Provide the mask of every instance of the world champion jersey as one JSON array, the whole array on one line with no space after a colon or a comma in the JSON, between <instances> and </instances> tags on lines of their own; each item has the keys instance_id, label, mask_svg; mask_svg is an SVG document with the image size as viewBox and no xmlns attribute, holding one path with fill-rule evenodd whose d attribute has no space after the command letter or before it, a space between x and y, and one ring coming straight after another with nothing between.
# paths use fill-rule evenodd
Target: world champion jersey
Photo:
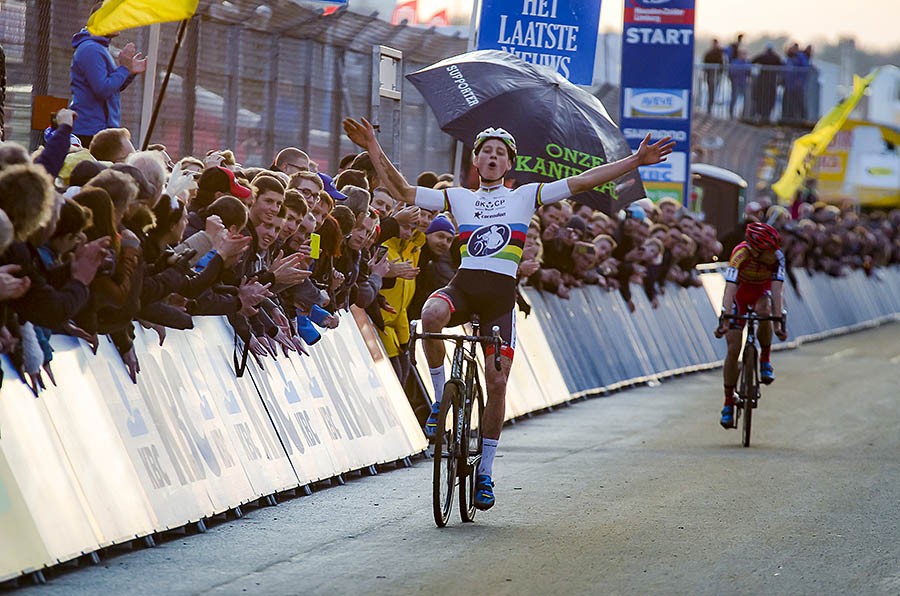
<instances>
[{"instance_id":1,"label":"world champion jersey","mask_svg":"<svg viewBox=\"0 0 900 596\"><path fill-rule=\"evenodd\" d=\"M482 187L475 191L463 188L452 188L439 190L417 187L415 204L425 209L436 211L451 211L458 225L458 236L461 242L461 269L484 270L515 277L521 257L528 227L535 210L541 206L568 198L571 194L566 179L548 183L533 183L510 189L502 185L489 188Z\"/></svg>"},{"instance_id":2,"label":"world champion jersey","mask_svg":"<svg viewBox=\"0 0 900 596\"><path fill-rule=\"evenodd\" d=\"M741 284L751 284L756 285L767 284L773 281L784 281L785 273L785 258L783 253L780 249L763 253L758 256L754 256L747 242L741 242L736 246L731 255L725 274L726 281Z\"/></svg>"}]
</instances>

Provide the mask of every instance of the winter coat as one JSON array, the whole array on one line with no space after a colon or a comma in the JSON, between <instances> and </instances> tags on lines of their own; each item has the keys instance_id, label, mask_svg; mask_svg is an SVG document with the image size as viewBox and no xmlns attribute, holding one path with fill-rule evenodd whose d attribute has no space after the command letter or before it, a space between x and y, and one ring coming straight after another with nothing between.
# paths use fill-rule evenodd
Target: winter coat
<instances>
[{"instance_id":1,"label":"winter coat","mask_svg":"<svg viewBox=\"0 0 900 596\"><path fill-rule=\"evenodd\" d=\"M86 28L73 36L72 45L75 50L70 70L72 97L70 106L77 114L74 126L74 135L91 136L106 128L117 128L121 126L120 92L128 86L134 78L126 67L117 65L109 50L110 38L91 35Z\"/></svg>"}]
</instances>

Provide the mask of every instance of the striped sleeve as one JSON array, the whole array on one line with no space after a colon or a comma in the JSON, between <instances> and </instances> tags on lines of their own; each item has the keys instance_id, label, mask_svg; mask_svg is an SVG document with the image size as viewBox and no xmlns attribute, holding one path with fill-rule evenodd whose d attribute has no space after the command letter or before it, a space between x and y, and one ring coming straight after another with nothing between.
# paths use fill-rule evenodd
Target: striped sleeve
<instances>
[{"instance_id":1,"label":"striped sleeve","mask_svg":"<svg viewBox=\"0 0 900 596\"><path fill-rule=\"evenodd\" d=\"M415 204L420 207L432 211L436 211L449 210L449 197L446 190L438 190L422 187L416 187Z\"/></svg>"},{"instance_id":2,"label":"striped sleeve","mask_svg":"<svg viewBox=\"0 0 900 596\"><path fill-rule=\"evenodd\" d=\"M557 202L572 196L566 178L548 183L543 183L537 184L535 199L535 208L548 204Z\"/></svg>"}]
</instances>

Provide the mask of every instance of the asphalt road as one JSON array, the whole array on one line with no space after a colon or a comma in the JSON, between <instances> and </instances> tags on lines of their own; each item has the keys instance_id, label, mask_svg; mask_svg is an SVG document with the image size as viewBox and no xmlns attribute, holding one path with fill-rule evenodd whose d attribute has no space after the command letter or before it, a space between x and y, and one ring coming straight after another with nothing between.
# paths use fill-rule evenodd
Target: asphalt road
<instances>
[{"instance_id":1,"label":"asphalt road","mask_svg":"<svg viewBox=\"0 0 900 596\"><path fill-rule=\"evenodd\" d=\"M246 511L244 519L215 525L205 534L174 537L153 548L104 557L101 564L52 576L49 584L21 592L41 594L468 594L900 594L900 325L895 324L775 354L777 382L766 389L755 418L753 447L741 448L739 432L719 428L721 371L698 374L577 403L505 428L495 469L497 505L470 524L461 525L457 514L445 530L435 528L430 511L431 461L417 458L413 467L357 479L267 508Z\"/></svg>"}]
</instances>

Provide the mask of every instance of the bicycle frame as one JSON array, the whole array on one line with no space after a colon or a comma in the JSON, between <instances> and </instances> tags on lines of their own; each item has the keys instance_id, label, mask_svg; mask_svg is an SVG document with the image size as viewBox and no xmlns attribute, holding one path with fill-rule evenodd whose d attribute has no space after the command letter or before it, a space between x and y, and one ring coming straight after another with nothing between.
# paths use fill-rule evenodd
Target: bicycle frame
<instances>
[{"instance_id":1,"label":"bicycle frame","mask_svg":"<svg viewBox=\"0 0 900 596\"><path fill-rule=\"evenodd\" d=\"M432 502L435 522L440 527L444 527L449 519L449 512L452 507L454 489L458 486L460 497L460 514L464 522L474 521L475 509L472 503L474 499L475 474L481 455L481 430L483 411L483 395L479 381L476 347L480 343L492 343L495 348L494 364L498 371L501 369L499 328L495 326L490 336L479 336L479 322L476 317L472 321L472 335L433 333L418 333L414 322L410 340L411 360L415 366L415 343L417 339L452 341L454 345L450 377L446 384L440 410L440 419L438 431L435 437L435 446ZM478 427L472 426L472 416L477 407L478 417ZM450 429L443 426L450 415L455 417ZM475 446L473 451L472 438L473 427L479 429L475 437ZM446 440L446 458L443 457L443 445ZM443 461L448 461L445 471Z\"/></svg>"},{"instance_id":2,"label":"bicycle frame","mask_svg":"<svg viewBox=\"0 0 900 596\"><path fill-rule=\"evenodd\" d=\"M500 353L501 341L499 335L499 328L495 326L490 336L479 335L480 325L476 317L471 321L472 329L472 335L466 335L435 333L412 331L410 338L410 354L412 365L416 365L415 350L415 343L417 339L452 341L455 345L451 362L451 373L448 381L459 381L465 389L464 403L457 404L461 414L457 418L457 438L467 435L465 426L471 414L472 397L475 386L478 382L478 370L476 352L476 345L490 343L494 345L494 363L496 370L500 370L501 366ZM462 473L469 464L464 463Z\"/></svg>"},{"instance_id":3,"label":"bicycle frame","mask_svg":"<svg viewBox=\"0 0 900 596\"><path fill-rule=\"evenodd\" d=\"M742 445L748 448L750 444L752 409L757 407L759 396L759 369L757 333L758 324L765 321L780 322L784 323L784 316L760 316L750 307L746 315L723 315L727 319L733 321L746 321L746 338L742 352L739 357L741 361L740 375L738 379L738 390L735 396L735 427L743 414L744 418L742 426Z\"/></svg>"}]
</instances>

